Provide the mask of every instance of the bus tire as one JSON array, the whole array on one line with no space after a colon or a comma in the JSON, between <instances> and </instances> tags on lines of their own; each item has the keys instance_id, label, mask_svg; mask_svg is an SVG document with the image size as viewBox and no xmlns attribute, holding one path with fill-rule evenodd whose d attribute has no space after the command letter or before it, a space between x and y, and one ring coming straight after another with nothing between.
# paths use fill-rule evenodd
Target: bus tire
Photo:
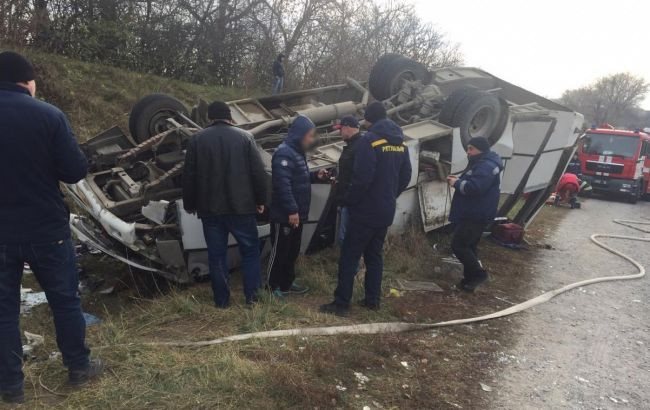
<instances>
[{"instance_id":1,"label":"bus tire","mask_svg":"<svg viewBox=\"0 0 650 410\"><path fill-rule=\"evenodd\" d=\"M188 115L187 109L183 103L172 97L161 93L154 93L141 98L132 108L129 118L129 129L132 137L137 143L141 143L167 129L167 118L173 118L180 119L179 114Z\"/></svg>"}]
</instances>

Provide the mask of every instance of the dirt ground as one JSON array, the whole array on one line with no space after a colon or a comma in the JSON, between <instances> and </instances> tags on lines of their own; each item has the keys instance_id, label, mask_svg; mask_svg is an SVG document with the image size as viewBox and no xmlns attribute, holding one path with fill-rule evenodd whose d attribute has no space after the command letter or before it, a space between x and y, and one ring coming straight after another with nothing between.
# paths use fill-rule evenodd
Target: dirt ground
<instances>
[{"instance_id":1,"label":"dirt ground","mask_svg":"<svg viewBox=\"0 0 650 410\"><path fill-rule=\"evenodd\" d=\"M526 233L531 245L528 250L509 250L486 240L481 245L482 259L491 273L491 281L471 295L457 292L453 288L461 274L435 268L446 253L447 235L435 233L427 238L415 231L387 242L383 306L378 313L355 307L350 318L342 319L319 314L318 305L329 301L335 284L337 249L331 249L301 258L299 276L313 291L283 302L267 299L250 311L240 306L241 281L237 273L232 280L234 307L225 311L213 309L207 282L180 289L168 289L153 297L125 289L116 295L85 295L83 309L102 318L103 324L89 327L88 340L95 354L103 358L109 369L105 376L84 390L70 390L62 383L65 374L58 360L47 359L56 349L49 310L43 305L23 317L22 329L44 335L46 342L26 364L28 408L194 408L393 409L400 408L465 409L543 409L648 408L650 377L648 320L650 279L602 284L575 291L522 314L478 324L405 334L271 339L228 344L201 349L148 347L140 343L153 340L203 340L237 333L297 327L392 321L415 321L430 322L474 316L499 310L570 282L607 274L632 273L634 269L588 242L593 231L644 236L639 232L611 223L612 218L638 219L642 214L650 218L650 203L632 204L587 200L580 211L545 207ZM433 280L443 288L442 293L410 292L390 298L397 278ZM87 272L116 276L121 264L88 256L82 261ZM614 244L650 267L647 244L619 241ZM355 298L359 298L363 278L357 278ZM38 288L27 276L25 285Z\"/></svg>"}]
</instances>

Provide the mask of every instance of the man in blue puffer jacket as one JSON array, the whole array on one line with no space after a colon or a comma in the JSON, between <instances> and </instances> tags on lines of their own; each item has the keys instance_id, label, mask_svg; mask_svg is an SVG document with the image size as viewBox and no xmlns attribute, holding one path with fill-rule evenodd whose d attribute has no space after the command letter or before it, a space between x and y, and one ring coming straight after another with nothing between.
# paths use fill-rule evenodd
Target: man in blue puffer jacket
<instances>
[{"instance_id":1,"label":"man in blue puffer jacket","mask_svg":"<svg viewBox=\"0 0 650 410\"><path fill-rule=\"evenodd\" d=\"M459 289L470 292L486 280L488 276L477 257L477 246L487 225L493 221L496 215L500 196L500 173L503 169L502 160L498 154L490 150L489 142L484 137L473 137L468 143L467 151L469 162L467 169L458 177L454 175L448 177L448 184L455 189L452 201L449 219L454 225L454 232L451 246L453 252L464 266L464 277L458 285Z\"/></svg>"},{"instance_id":2,"label":"man in blue puffer jacket","mask_svg":"<svg viewBox=\"0 0 650 410\"><path fill-rule=\"evenodd\" d=\"M268 265L268 285L277 297L282 297L287 293L305 293L308 289L295 284L295 263L300 251L303 223L308 220L311 197L311 183L317 180L326 180L328 176L327 171L321 170L316 173L310 173L305 154L315 141L315 126L311 120L304 116L298 116L293 122L284 141L274 152L272 160L272 198L270 208L271 234L273 246Z\"/></svg>"},{"instance_id":3,"label":"man in blue puffer jacket","mask_svg":"<svg viewBox=\"0 0 650 410\"><path fill-rule=\"evenodd\" d=\"M393 223L396 207L396 199L406 188L411 178L412 171L408 149L404 143L404 137L401 127L387 117L386 109L381 102L373 102L366 108L365 119L371 125L368 132L357 142L352 180L345 196L344 205L349 208L350 218L339 261L338 284L334 295L336 299L331 303L321 306L321 312L343 316L347 316L353 291L354 279L360 259L363 255L366 266L365 285L365 297L361 304L368 309L375 310L379 308L383 267L383 246L388 228Z\"/></svg>"}]
</instances>

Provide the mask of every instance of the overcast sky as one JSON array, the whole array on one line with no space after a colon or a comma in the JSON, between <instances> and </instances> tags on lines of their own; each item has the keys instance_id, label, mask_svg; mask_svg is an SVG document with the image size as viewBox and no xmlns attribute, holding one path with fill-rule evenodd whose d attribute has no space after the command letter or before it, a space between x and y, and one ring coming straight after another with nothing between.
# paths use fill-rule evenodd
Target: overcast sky
<instances>
[{"instance_id":1,"label":"overcast sky","mask_svg":"<svg viewBox=\"0 0 650 410\"><path fill-rule=\"evenodd\" d=\"M446 1L428 0L412 0L425 20L430 21L452 41L460 43L466 65L479 67L505 80L547 97L559 97L565 89L583 86L604 75L625 71L642 76L650 82L650 0L450 0ZM643 108L650 110L650 97L643 102Z\"/></svg>"}]
</instances>

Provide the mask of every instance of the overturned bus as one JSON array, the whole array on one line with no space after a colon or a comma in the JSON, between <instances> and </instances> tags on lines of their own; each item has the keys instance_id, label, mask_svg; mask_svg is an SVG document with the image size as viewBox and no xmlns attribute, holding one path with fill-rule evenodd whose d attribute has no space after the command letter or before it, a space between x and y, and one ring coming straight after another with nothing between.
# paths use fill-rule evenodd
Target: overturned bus
<instances>
[{"instance_id":1,"label":"overturned bus","mask_svg":"<svg viewBox=\"0 0 650 410\"><path fill-rule=\"evenodd\" d=\"M452 67L428 71L421 64L400 55L386 53L372 68L368 81L349 79L342 84L258 98L250 98L229 102L235 124L253 134L269 172L272 152L284 138L288 127L298 114L306 115L316 124L320 135L318 145L307 155L310 170L335 169L344 144L333 127L338 119L347 114L361 116L369 101L378 100L384 103L390 117L403 128L413 168L409 187L398 199L395 220L390 232L395 235L416 223L426 232L445 226L451 198L445 180L448 174L462 171L467 163L464 146L472 136L485 136L504 160L499 216L507 216L524 225L531 221L546 199L570 158L583 121L582 115L476 68ZM183 209L181 180L185 147L189 138L208 124L206 103L201 101L190 110L172 96L152 93L134 104L129 120L129 136L115 126L81 145L90 162L90 172L84 180L64 188L82 211L70 219L73 232L80 241L138 269L157 273L173 281L187 284L209 274L207 252L200 220ZM312 187L312 205L308 221L303 230L302 252L314 251L333 243L336 229L336 209L332 199L333 185L315 182ZM259 216L258 229L265 253L269 248L270 225L266 216ZM238 263L235 240L230 238L231 267Z\"/></svg>"}]
</instances>

